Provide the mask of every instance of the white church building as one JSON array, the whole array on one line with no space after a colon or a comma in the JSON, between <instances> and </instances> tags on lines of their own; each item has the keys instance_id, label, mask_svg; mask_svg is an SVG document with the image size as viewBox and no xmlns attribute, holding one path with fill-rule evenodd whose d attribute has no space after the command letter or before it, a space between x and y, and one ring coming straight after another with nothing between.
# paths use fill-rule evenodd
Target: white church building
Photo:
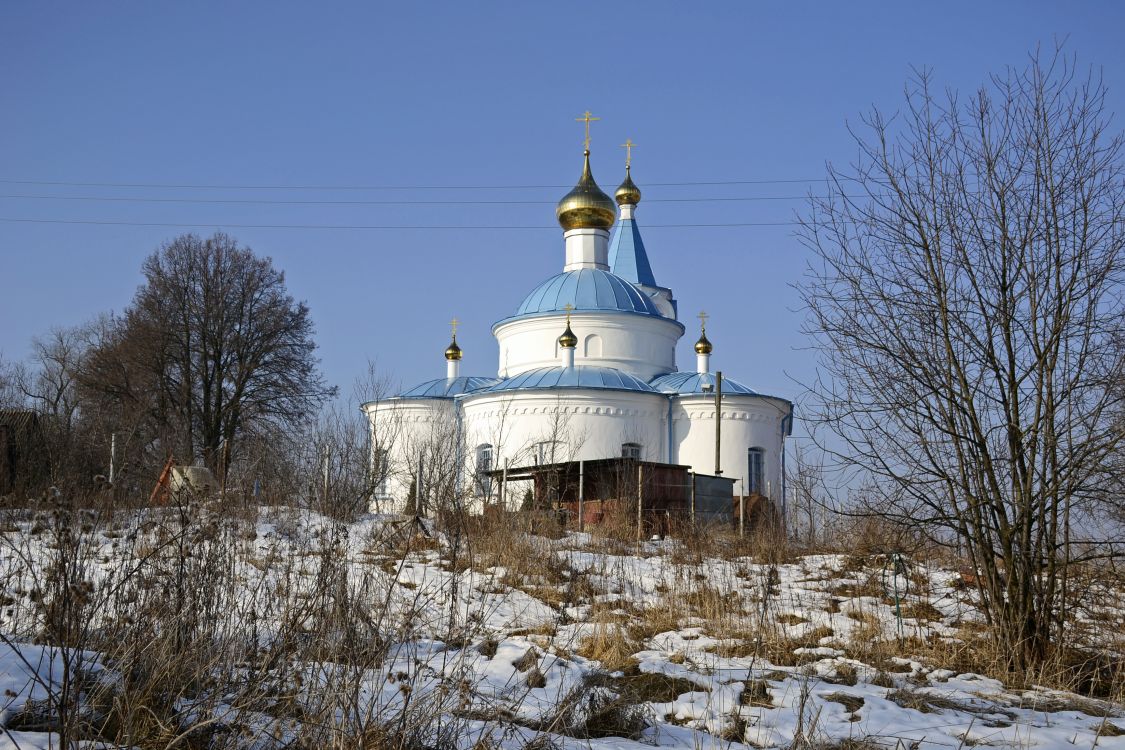
<instances>
[{"instance_id":1,"label":"white church building","mask_svg":"<svg viewBox=\"0 0 1125 750\"><path fill-rule=\"evenodd\" d=\"M454 335L445 353L446 375L362 406L370 421L379 476L375 504L378 511L407 511L408 501L439 485L453 490L477 509L497 501L494 482L487 474L504 468L624 457L649 462L686 466L698 474L721 474L735 481L735 495L768 497L777 507L783 503L784 446L793 424L793 404L786 399L763 394L723 375L720 408L716 409L716 378L703 314L694 367L681 371L676 364L676 344L685 333L672 290L656 281L635 215L642 195L627 172L613 200L600 189L591 174L588 144L578 184L557 203L556 215L564 235L563 269L531 290L508 317L496 322L491 329L500 349L495 376L461 374L462 352ZM523 489L505 495L516 508ZM716 458L716 420L720 420L719 454Z\"/></svg>"}]
</instances>

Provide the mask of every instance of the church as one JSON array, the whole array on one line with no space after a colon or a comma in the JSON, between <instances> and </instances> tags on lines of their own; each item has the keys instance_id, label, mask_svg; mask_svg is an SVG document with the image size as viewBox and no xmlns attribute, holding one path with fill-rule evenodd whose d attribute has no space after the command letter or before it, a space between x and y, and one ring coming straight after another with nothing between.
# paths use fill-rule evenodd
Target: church
<instances>
[{"instance_id":1,"label":"church","mask_svg":"<svg viewBox=\"0 0 1125 750\"><path fill-rule=\"evenodd\" d=\"M768 500L779 510L784 504L784 447L793 425L793 404L784 398L766 395L712 370L713 345L706 334L706 316L701 312L694 368L678 369L675 345L686 332L672 288L660 284L650 263L636 216L642 193L631 178L631 158L626 158L625 177L612 198L600 189L591 172L587 112L584 162L578 183L557 203L556 216L563 233L562 270L530 290L510 315L491 326L500 350L496 375L462 374L463 352L456 339L456 320L452 340L445 350L445 376L424 382L395 396L363 404L371 426L377 487L372 508L382 512L424 512L423 498L457 497L475 512L497 504L516 510L527 489L502 485L504 477L528 477L527 468L621 459L680 468L692 474L723 475L733 495Z\"/></svg>"}]
</instances>

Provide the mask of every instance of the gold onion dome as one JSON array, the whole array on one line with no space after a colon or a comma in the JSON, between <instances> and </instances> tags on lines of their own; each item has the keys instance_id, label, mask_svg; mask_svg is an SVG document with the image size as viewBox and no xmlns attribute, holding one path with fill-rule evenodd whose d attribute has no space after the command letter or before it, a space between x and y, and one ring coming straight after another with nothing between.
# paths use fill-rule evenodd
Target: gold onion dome
<instances>
[{"instance_id":1,"label":"gold onion dome","mask_svg":"<svg viewBox=\"0 0 1125 750\"><path fill-rule=\"evenodd\" d=\"M457 361L462 359L462 351L457 343L454 335L452 342L445 351L445 358L450 361Z\"/></svg>"},{"instance_id":2,"label":"gold onion dome","mask_svg":"<svg viewBox=\"0 0 1125 750\"><path fill-rule=\"evenodd\" d=\"M711 354L713 350L713 346L706 336L705 331L702 331L699 340L695 343L694 348L697 354Z\"/></svg>"},{"instance_id":3,"label":"gold onion dome","mask_svg":"<svg viewBox=\"0 0 1125 750\"><path fill-rule=\"evenodd\" d=\"M627 166L625 179L617 189L615 193L615 200L619 206L630 205L635 205L639 203L641 198L641 192L631 178L630 167Z\"/></svg>"},{"instance_id":4,"label":"gold onion dome","mask_svg":"<svg viewBox=\"0 0 1125 750\"><path fill-rule=\"evenodd\" d=\"M567 231L580 228L592 228L609 230L613 226L616 219L616 207L613 200L600 189L592 176L589 161L589 149L584 151L584 165L582 174L576 186L559 201L556 210L556 216L563 229Z\"/></svg>"},{"instance_id":5,"label":"gold onion dome","mask_svg":"<svg viewBox=\"0 0 1125 750\"><path fill-rule=\"evenodd\" d=\"M567 326L562 335L559 337L558 342L561 347L568 348L574 348L577 346L578 340L571 328L570 325L568 316Z\"/></svg>"}]
</instances>

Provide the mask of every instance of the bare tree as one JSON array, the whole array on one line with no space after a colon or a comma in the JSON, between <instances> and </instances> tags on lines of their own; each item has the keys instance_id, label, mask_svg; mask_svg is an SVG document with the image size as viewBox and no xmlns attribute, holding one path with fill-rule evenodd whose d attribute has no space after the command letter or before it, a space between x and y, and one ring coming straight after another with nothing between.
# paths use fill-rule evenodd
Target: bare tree
<instances>
[{"instance_id":1,"label":"bare tree","mask_svg":"<svg viewBox=\"0 0 1125 750\"><path fill-rule=\"evenodd\" d=\"M906 89L906 109L894 119L872 111L856 138L860 157L849 170L829 169L828 197L813 198L800 234L816 256L801 293L809 311L808 330L820 347L822 374L813 388L822 408L812 419L815 439L869 492L856 511L882 514L916 526L939 543L963 545L978 572L980 592L995 634L1015 669L1033 665L1065 634L1068 573L1074 563L1121 554L1121 535L1107 526L1105 509L1119 502L1112 459L1121 450L1123 395L1114 385L1125 370L1125 287L1122 283L1125 210L1121 135L1109 130L1104 85L1096 74L1082 74L1058 49L1046 58L1033 54L1026 68L998 75L968 99L934 93L929 73L918 73Z\"/></svg>"},{"instance_id":2,"label":"bare tree","mask_svg":"<svg viewBox=\"0 0 1125 750\"><path fill-rule=\"evenodd\" d=\"M265 259L220 232L205 240L188 233L166 244L146 260L142 269L145 279L110 340L96 353L85 384L119 401L143 402L161 430L161 441L182 460L200 459L221 475L232 462L238 442L257 430L287 428L309 417L335 391L325 385L318 370L308 306L293 299L286 289L284 275Z\"/></svg>"}]
</instances>

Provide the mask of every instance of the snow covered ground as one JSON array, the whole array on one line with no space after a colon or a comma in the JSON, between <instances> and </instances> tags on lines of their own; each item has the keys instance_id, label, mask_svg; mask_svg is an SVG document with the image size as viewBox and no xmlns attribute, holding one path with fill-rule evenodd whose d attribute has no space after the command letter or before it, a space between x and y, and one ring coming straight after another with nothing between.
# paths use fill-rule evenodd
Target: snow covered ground
<instances>
[{"instance_id":1,"label":"snow covered ground","mask_svg":"<svg viewBox=\"0 0 1125 750\"><path fill-rule=\"evenodd\" d=\"M396 517L371 516L346 526L305 511L272 508L242 520L203 513L186 521L167 509L114 518L67 517L71 535L59 534L59 516L27 516L6 522L0 547L0 726L0 748L58 748L49 718L67 680L90 716L130 689L125 656L113 644L126 641L142 604L181 601L206 611L216 653L253 641L229 661L208 662L227 679L176 691L173 713L182 728L210 720L215 747L284 747L299 743L315 715L349 727L367 722L388 736L412 731L422 745L471 747L678 748L946 747L1125 748L1125 706L1032 685L1012 687L967 669L961 643L982 627L971 589L957 572L916 561L820 554L772 564L747 557L707 557L670 540L630 544L571 534L552 539L515 532L454 539ZM1125 652L1125 603L1119 591L1106 590L1093 617L1104 649ZM52 614L65 598L81 615L74 643L100 648L76 651L48 645ZM313 604L342 586L356 619L337 633ZM280 653L293 662L261 672L274 682L270 691L244 689L256 663ZM198 586L206 573L225 593L175 592L175 580ZM82 585L58 586L62 558ZM342 646L315 660L312 648L328 641ZM373 658L360 656L375 638L382 644ZM280 651L276 644L291 638L298 646ZM64 541L80 554L61 556Z\"/></svg>"}]
</instances>

